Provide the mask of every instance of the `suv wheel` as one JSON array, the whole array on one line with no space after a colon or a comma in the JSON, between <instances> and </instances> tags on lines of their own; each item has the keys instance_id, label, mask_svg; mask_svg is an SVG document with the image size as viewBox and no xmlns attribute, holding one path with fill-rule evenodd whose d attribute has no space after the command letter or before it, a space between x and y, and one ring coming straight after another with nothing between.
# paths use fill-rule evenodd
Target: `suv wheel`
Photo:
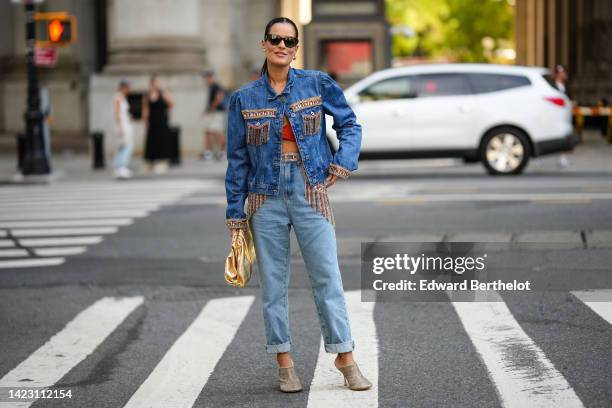
<instances>
[{"instance_id":1,"label":"suv wheel","mask_svg":"<svg viewBox=\"0 0 612 408\"><path fill-rule=\"evenodd\" d=\"M529 161L530 153L530 146L526 135L522 132L513 128L506 128L502 127L491 131L485 135L481 148L480 157L483 164L489 174L498 175L505 175L520 174L524 169Z\"/></svg>"}]
</instances>

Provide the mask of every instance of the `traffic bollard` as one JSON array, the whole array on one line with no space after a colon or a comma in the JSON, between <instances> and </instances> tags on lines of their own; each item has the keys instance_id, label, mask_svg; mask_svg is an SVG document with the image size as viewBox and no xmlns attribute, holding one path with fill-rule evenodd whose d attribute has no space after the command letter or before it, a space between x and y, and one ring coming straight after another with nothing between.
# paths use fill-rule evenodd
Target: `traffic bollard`
<instances>
[{"instance_id":1,"label":"traffic bollard","mask_svg":"<svg viewBox=\"0 0 612 408\"><path fill-rule=\"evenodd\" d=\"M24 157L25 153L25 134L23 133L17 133L16 137L17 155L18 155L17 160L17 170L21 171L23 164Z\"/></svg>"},{"instance_id":2,"label":"traffic bollard","mask_svg":"<svg viewBox=\"0 0 612 408\"><path fill-rule=\"evenodd\" d=\"M180 146L180 126L171 126L170 129L170 166L176 166L180 165L181 161Z\"/></svg>"},{"instance_id":3,"label":"traffic bollard","mask_svg":"<svg viewBox=\"0 0 612 408\"><path fill-rule=\"evenodd\" d=\"M91 136L92 136L91 144L92 148L93 162L93 169L98 169L106 167L105 166L104 149L104 132L93 132Z\"/></svg>"}]
</instances>

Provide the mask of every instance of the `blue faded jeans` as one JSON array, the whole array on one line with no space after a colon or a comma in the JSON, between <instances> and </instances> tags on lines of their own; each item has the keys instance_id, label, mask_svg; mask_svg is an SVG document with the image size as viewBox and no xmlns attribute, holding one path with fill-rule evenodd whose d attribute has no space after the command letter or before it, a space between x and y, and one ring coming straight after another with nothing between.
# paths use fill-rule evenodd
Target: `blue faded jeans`
<instances>
[{"instance_id":1,"label":"blue faded jeans","mask_svg":"<svg viewBox=\"0 0 612 408\"><path fill-rule=\"evenodd\" d=\"M123 167L127 167L130 161L134 147L133 142L129 140L118 146L113 160L113 165L115 169Z\"/></svg>"},{"instance_id":2,"label":"blue faded jeans","mask_svg":"<svg viewBox=\"0 0 612 408\"><path fill-rule=\"evenodd\" d=\"M290 231L293 226L311 284L326 352L335 353L352 351L354 347L345 300L341 275L338 263L336 240L334 226L322 215L314 210L304 196L305 182L301 167L303 162L297 160L281 160L280 171L279 196L267 196L265 202L251 217L251 223L259 273L259 281L262 292L263 315L266 335L266 352L271 353L288 352L293 344L289 324L289 316L288 285L290 277Z\"/></svg>"}]
</instances>

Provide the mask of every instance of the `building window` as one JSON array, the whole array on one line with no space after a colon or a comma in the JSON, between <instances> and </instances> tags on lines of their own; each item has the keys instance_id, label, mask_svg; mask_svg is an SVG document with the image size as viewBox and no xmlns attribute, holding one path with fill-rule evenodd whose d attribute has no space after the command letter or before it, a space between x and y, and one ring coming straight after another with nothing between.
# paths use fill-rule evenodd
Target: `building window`
<instances>
[{"instance_id":1,"label":"building window","mask_svg":"<svg viewBox=\"0 0 612 408\"><path fill-rule=\"evenodd\" d=\"M371 40L328 40L322 42L322 47L320 47L322 54L320 59L321 63L320 69L329 73L337 80L341 82L351 82L362 78L372 73L373 69L372 60L373 62L373 46Z\"/></svg>"}]
</instances>

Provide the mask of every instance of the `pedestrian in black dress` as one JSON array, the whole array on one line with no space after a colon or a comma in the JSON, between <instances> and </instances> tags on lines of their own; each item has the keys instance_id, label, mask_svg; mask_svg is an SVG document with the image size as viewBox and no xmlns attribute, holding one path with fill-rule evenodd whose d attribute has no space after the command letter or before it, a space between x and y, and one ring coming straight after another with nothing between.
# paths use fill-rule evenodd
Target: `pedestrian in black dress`
<instances>
[{"instance_id":1,"label":"pedestrian in black dress","mask_svg":"<svg viewBox=\"0 0 612 408\"><path fill-rule=\"evenodd\" d=\"M170 132L168 122L169 111L173 106L173 100L169 91L162 91L159 86L158 82L157 75L152 75L150 82L150 88L147 94L143 98L143 103L142 116L145 127L145 132L146 136L145 140L144 159L147 165L149 171L153 170L157 173L161 173L168 169L171 151L170 138Z\"/></svg>"}]
</instances>

